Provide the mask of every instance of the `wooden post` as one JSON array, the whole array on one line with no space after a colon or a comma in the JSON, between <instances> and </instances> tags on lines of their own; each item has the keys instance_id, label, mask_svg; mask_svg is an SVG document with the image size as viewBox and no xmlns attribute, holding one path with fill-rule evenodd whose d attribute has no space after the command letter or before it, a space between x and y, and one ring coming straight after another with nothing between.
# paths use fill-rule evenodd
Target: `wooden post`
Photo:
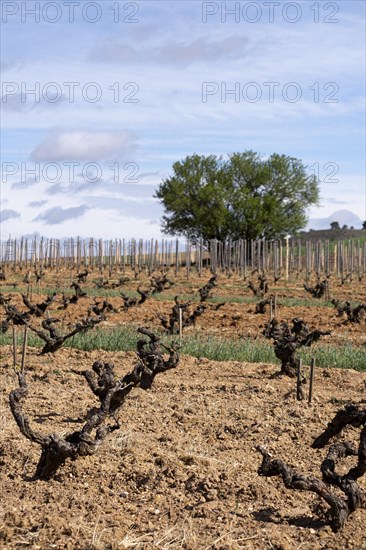
<instances>
[{"instance_id":1,"label":"wooden post","mask_svg":"<svg viewBox=\"0 0 366 550\"><path fill-rule=\"evenodd\" d=\"M282 275L283 260L282 243L281 239L279 242L279 266L280 272Z\"/></svg>"},{"instance_id":2,"label":"wooden post","mask_svg":"<svg viewBox=\"0 0 366 550\"><path fill-rule=\"evenodd\" d=\"M339 253L340 271L341 278L342 284L344 281L344 241L340 241L339 245Z\"/></svg>"},{"instance_id":3,"label":"wooden post","mask_svg":"<svg viewBox=\"0 0 366 550\"><path fill-rule=\"evenodd\" d=\"M87 243L84 239L83 244L83 255L84 269L88 267L89 265L87 250Z\"/></svg>"},{"instance_id":4,"label":"wooden post","mask_svg":"<svg viewBox=\"0 0 366 550\"><path fill-rule=\"evenodd\" d=\"M153 269L154 269L158 266L159 260L159 244L157 239L155 240L154 249L154 254Z\"/></svg>"},{"instance_id":5,"label":"wooden post","mask_svg":"<svg viewBox=\"0 0 366 550\"><path fill-rule=\"evenodd\" d=\"M182 308L179 308L179 333L180 343L182 340L182 328L183 330L182 321L183 316L182 313Z\"/></svg>"},{"instance_id":6,"label":"wooden post","mask_svg":"<svg viewBox=\"0 0 366 550\"><path fill-rule=\"evenodd\" d=\"M126 263L125 257L126 247L125 243L125 239L123 239L122 242L122 272L124 276L125 274L125 261Z\"/></svg>"},{"instance_id":7,"label":"wooden post","mask_svg":"<svg viewBox=\"0 0 366 550\"><path fill-rule=\"evenodd\" d=\"M99 248L98 252L99 260L99 269L101 276L103 272L103 243L102 239L99 239Z\"/></svg>"},{"instance_id":8,"label":"wooden post","mask_svg":"<svg viewBox=\"0 0 366 550\"><path fill-rule=\"evenodd\" d=\"M120 250L119 243L117 238L115 238L114 244L115 248L115 251L114 264L116 274L119 270L120 256Z\"/></svg>"},{"instance_id":9,"label":"wooden post","mask_svg":"<svg viewBox=\"0 0 366 550\"><path fill-rule=\"evenodd\" d=\"M37 241L35 236L33 242L34 258L34 266L36 270L37 268Z\"/></svg>"},{"instance_id":10,"label":"wooden post","mask_svg":"<svg viewBox=\"0 0 366 550\"><path fill-rule=\"evenodd\" d=\"M23 252L24 240L22 236L20 243L20 250L19 265L21 271L23 267L23 259L24 257Z\"/></svg>"},{"instance_id":11,"label":"wooden post","mask_svg":"<svg viewBox=\"0 0 366 550\"><path fill-rule=\"evenodd\" d=\"M111 278L112 274L112 246L113 248L112 240L110 240L109 243L109 252L108 256L109 272L109 278Z\"/></svg>"},{"instance_id":12,"label":"wooden post","mask_svg":"<svg viewBox=\"0 0 366 550\"><path fill-rule=\"evenodd\" d=\"M318 240L318 241L316 244L315 255L316 253L316 269L317 277L320 278L321 272L321 251L322 249L321 244L322 244L320 240Z\"/></svg>"},{"instance_id":13,"label":"wooden post","mask_svg":"<svg viewBox=\"0 0 366 550\"><path fill-rule=\"evenodd\" d=\"M243 277L244 263L244 244L242 239L239 240L238 257L238 272L240 277Z\"/></svg>"},{"instance_id":14,"label":"wooden post","mask_svg":"<svg viewBox=\"0 0 366 550\"><path fill-rule=\"evenodd\" d=\"M333 273L337 275L338 275L337 269L338 263L337 264L338 249L337 251L338 246L337 243L334 243L333 248Z\"/></svg>"},{"instance_id":15,"label":"wooden post","mask_svg":"<svg viewBox=\"0 0 366 550\"><path fill-rule=\"evenodd\" d=\"M290 241L289 256L289 275L291 275L291 273L294 269L295 261L295 256L296 256L295 252L295 248L296 248L294 239L291 239Z\"/></svg>"},{"instance_id":16,"label":"wooden post","mask_svg":"<svg viewBox=\"0 0 366 550\"><path fill-rule=\"evenodd\" d=\"M77 269L77 273L79 273L81 266L81 241L79 236L77 236L76 247L76 255Z\"/></svg>"},{"instance_id":17,"label":"wooden post","mask_svg":"<svg viewBox=\"0 0 366 550\"><path fill-rule=\"evenodd\" d=\"M199 277L203 276L202 275L203 257L203 240L201 237L199 244L199 267L198 265L199 273Z\"/></svg>"},{"instance_id":18,"label":"wooden post","mask_svg":"<svg viewBox=\"0 0 366 550\"><path fill-rule=\"evenodd\" d=\"M176 277L178 275L179 263L179 241L180 240L176 239L175 252L175 273Z\"/></svg>"},{"instance_id":19,"label":"wooden post","mask_svg":"<svg viewBox=\"0 0 366 550\"><path fill-rule=\"evenodd\" d=\"M68 246L68 241L64 241L63 248L64 246L64 262L63 262L65 270L67 268L68 258L69 247Z\"/></svg>"},{"instance_id":20,"label":"wooden post","mask_svg":"<svg viewBox=\"0 0 366 550\"><path fill-rule=\"evenodd\" d=\"M28 331L28 326L25 326L24 333L23 347L22 351L21 368L21 373L24 374L25 366L25 360L27 347Z\"/></svg>"},{"instance_id":21,"label":"wooden post","mask_svg":"<svg viewBox=\"0 0 366 550\"><path fill-rule=\"evenodd\" d=\"M310 405L312 403L313 395L314 376L315 366L315 359L313 358L311 359L310 372L309 390L309 394L308 401Z\"/></svg>"},{"instance_id":22,"label":"wooden post","mask_svg":"<svg viewBox=\"0 0 366 550\"><path fill-rule=\"evenodd\" d=\"M306 269L305 280L308 281L309 277L309 244L307 240L305 243L305 254L306 252L305 263Z\"/></svg>"},{"instance_id":23,"label":"wooden post","mask_svg":"<svg viewBox=\"0 0 366 550\"><path fill-rule=\"evenodd\" d=\"M273 277L275 281L277 277L278 265L277 245L277 241L274 241L273 244Z\"/></svg>"},{"instance_id":24,"label":"wooden post","mask_svg":"<svg viewBox=\"0 0 366 550\"><path fill-rule=\"evenodd\" d=\"M16 367L17 363L17 346L16 331L16 327L17 326L13 325L13 362L13 366Z\"/></svg>"},{"instance_id":25,"label":"wooden post","mask_svg":"<svg viewBox=\"0 0 366 550\"><path fill-rule=\"evenodd\" d=\"M218 273L217 272L218 256L218 244L216 239L212 239L210 242L210 246L211 264L211 268L214 274Z\"/></svg>"},{"instance_id":26,"label":"wooden post","mask_svg":"<svg viewBox=\"0 0 366 550\"><path fill-rule=\"evenodd\" d=\"M92 270L94 269L94 244L93 239L92 237L89 241L89 264Z\"/></svg>"},{"instance_id":27,"label":"wooden post","mask_svg":"<svg viewBox=\"0 0 366 550\"><path fill-rule=\"evenodd\" d=\"M296 387L297 389L296 394L297 400L302 400L303 398L303 396L301 386L301 376L302 360L300 359L298 360L297 371L297 383Z\"/></svg>"},{"instance_id":28,"label":"wooden post","mask_svg":"<svg viewBox=\"0 0 366 550\"><path fill-rule=\"evenodd\" d=\"M186 272L187 278L189 278L190 272L190 265L191 253L190 244L189 240L187 240L186 245Z\"/></svg>"},{"instance_id":29,"label":"wooden post","mask_svg":"<svg viewBox=\"0 0 366 550\"><path fill-rule=\"evenodd\" d=\"M141 272L143 267L143 246L144 244L143 239L140 239L139 242L138 261L138 272Z\"/></svg>"},{"instance_id":30,"label":"wooden post","mask_svg":"<svg viewBox=\"0 0 366 550\"><path fill-rule=\"evenodd\" d=\"M227 244L227 276L229 277L231 276L232 258L232 253L231 255L232 247L232 243L231 239L228 239Z\"/></svg>"},{"instance_id":31,"label":"wooden post","mask_svg":"<svg viewBox=\"0 0 366 550\"><path fill-rule=\"evenodd\" d=\"M354 263L354 252L355 248L354 244L355 244L353 240L351 240L350 243L350 248L349 246L350 251L349 260L350 260L349 264L349 268L351 275L351 279L350 279L352 282L353 277L355 261Z\"/></svg>"},{"instance_id":32,"label":"wooden post","mask_svg":"<svg viewBox=\"0 0 366 550\"><path fill-rule=\"evenodd\" d=\"M324 262L325 274L327 278L330 274L329 257L329 240L326 240L324 244Z\"/></svg>"},{"instance_id":33,"label":"wooden post","mask_svg":"<svg viewBox=\"0 0 366 550\"><path fill-rule=\"evenodd\" d=\"M56 272L59 273L60 264L61 248L61 244L59 239L56 239Z\"/></svg>"},{"instance_id":34,"label":"wooden post","mask_svg":"<svg viewBox=\"0 0 366 550\"><path fill-rule=\"evenodd\" d=\"M271 322L273 318L273 300L271 297L270 302L270 312L269 321Z\"/></svg>"},{"instance_id":35,"label":"wooden post","mask_svg":"<svg viewBox=\"0 0 366 550\"><path fill-rule=\"evenodd\" d=\"M286 240L286 248L285 267L285 280L288 281L289 275L289 238L287 235Z\"/></svg>"},{"instance_id":36,"label":"wooden post","mask_svg":"<svg viewBox=\"0 0 366 550\"><path fill-rule=\"evenodd\" d=\"M25 266L27 270L28 264L28 240L26 237L25 242ZM17 257L17 243L15 239L14 249L15 249L14 255L15 253L14 259L15 257L15 263L16 265Z\"/></svg>"}]
</instances>

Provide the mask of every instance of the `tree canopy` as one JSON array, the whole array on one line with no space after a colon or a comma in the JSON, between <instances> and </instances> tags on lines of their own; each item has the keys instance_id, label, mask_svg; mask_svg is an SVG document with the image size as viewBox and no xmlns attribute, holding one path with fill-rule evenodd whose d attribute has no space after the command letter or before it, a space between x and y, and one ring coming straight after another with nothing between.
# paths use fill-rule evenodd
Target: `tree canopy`
<instances>
[{"instance_id":1,"label":"tree canopy","mask_svg":"<svg viewBox=\"0 0 366 550\"><path fill-rule=\"evenodd\" d=\"M318 183L315 176L307 174L306 168L299 159L284 155L274 154L264 160L258 153L251 151L240 153L233 153L225 160L214 155L202 156L195 154L173 164L173 174L162 181L154 197L158 197L166 210L162 220L163 233L184 236L193 240L200 238L207 240L215 238L219 240L233 239L280 238L298 231L306 225L306 210L310 205L317 204L319 199Z\"/></svg>"},{"instance_id":2,"label":"tree canopy","mask_svg":"<svg viewBox=\"0 0 366 550\"><path fill-rule=\"evenodd\" d=\"M340 225L338 221L332 221L330 225L331 229L335 230L340 229Z\"/></svg>"}]
</instances>

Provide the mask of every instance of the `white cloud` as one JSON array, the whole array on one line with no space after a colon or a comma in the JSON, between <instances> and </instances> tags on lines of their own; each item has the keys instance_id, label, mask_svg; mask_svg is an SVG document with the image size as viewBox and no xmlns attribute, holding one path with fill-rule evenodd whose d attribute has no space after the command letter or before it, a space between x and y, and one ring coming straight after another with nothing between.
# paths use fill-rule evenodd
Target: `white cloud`
<instances>
[{"instance_id":1,"label":"white cloud","mask_svg":"<svg viewBox=\"0 0 366 550\"><path fill-rule=\"evenodd\" d=\"M33 221L37 222L39 221L43 222L48 225L55 225L62 224L64 221L81 217L86 213L89 207L85 205L80 205L82 206L67 208L65 209L60 207L56 207L48 209L44 212L38 215Z\"/></svg>"},{"instance_id":2,"label":"white cloud","mask_svg":"<svg viewBox=\"0 0 366 550\"><path fill-rule=\"evenodd\" d=\"M126 159L130 160L136 148L134 133L127 131L102 131L80 130L69 130L53 128L47 135L41 143L32 151L31 156L32 160L37 161L51 162L64 161L84 161L97 162L101 160L115 160Z\"/></svg>"},{"instance_id":3,"label":"white cloud","mask_svg":"<svg viewBox=\"0 0 366 550\"><path fill-rule=\"evenodd\" d=\"M214 40L206 36L200 36L192 40L170 40L166 41L161 45L151 48L151 45L144 43L138 48L134 47L127 43L115 41L108 41L92 50L90 57L93 60L100 60L110 63L117 63L132 64L137 63L146 65L153 64L171 65L174 67L179 67L194 64L200 64L208 62L233 59L240 55L247 55L249 47L249 40L241 35L233 35L221 39L217 38Z\"/></svg>"},{"instance_id":4,"label":"white cloud","mask_svg":"<svg viewBox=\"0 0 366 550\"><path fill-rule=\"evenodd\" d=\"M0 223L3 223L7 221L12 219L16 219L21 217L21 213L16 211L12 209L5 209L1 211L0 212Z\"/></svg>"},{"instance_id":5,"label":"white cloud","mask_svg":"<svg viewBox=\"0 0 366 550\"><path fill-rule=\"evenodd\" d=\"M38 201L32 201L28 203L28 206L35 208L43 206L49 202L46 200L42 200Z\"/></svg>"}]
</instances>

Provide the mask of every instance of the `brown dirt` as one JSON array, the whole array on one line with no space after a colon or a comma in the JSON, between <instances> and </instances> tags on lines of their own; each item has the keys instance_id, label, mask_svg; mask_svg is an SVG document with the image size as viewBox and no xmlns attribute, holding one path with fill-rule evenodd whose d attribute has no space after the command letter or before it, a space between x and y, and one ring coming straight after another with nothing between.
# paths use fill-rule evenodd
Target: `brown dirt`
<instances>
[{"instance_id":1,"label":"brown dirt","mask_svg":"<svg viewBox=\"0 0 366 550\"><path fill-rule=\"evenodd\" d=\"M264 444L275 457L281 458L300 471L318 476L325 451L311 449L312 440L323 431L334 414L348 402L358 403L366 397L366 374L348 370L317 369L313 405L296 401L294 380L273 376L279 369L274 365L211 361L183 356L177 369L158 376L151 391L134 390L128 398L121 415L122 428L108 437L96 455L68 462L60 469L56 479L46 482L32 480L41 449L22 437L8 407L8 393L18 385L12 367L11 347L3 346L0 364L0 548L10 550L23 548L85 550L136 548L186 549L329 550L366 550L365 510L356 510L341 533L334 534L321 514L322 507L314 493L288 491L278 478L263 478L256 474L262 459L255 447ZM73 431L80 426L88 409L98 404L84 379L74 372L89 368L96 359L115 362L118 376L125 374L135 362L134 353L95 351L90 353L63 348L53 355L38 356L38 350L30 348L27 358L29 396L24 404L34 426L44 434ZM307 306L287 307L281 304L281 297L306 298L301 279L270 286L270 292L276 291L280 305L277 316L285 321L300 316L313 328L332 329L332 335L322 342L366 344L366 324L346 325L331 308L317 307L312 299ZM218 312L208 310L198 319L195 332L228 337L257 337L269 316L254 314L255 304L226 303ZM182 272L171 290L165 292L163 300L151 300L137 308L111 315L104 326L120 324L157 326L157 313L166 315L171 311L173 295L192 294L209 279L209 272L202 277L192 276L188 282ZM212 294L217 297L251 296L247 283L235 276L228 279L220 275L218 286ZM365 301L365 288L357 280L341 286L335 280L331 282L332 297ZM87 297L65 311L57 311L58 303L51 306L51 313L71 322L84 315L93 298ZM49 271L40 287L67 289L72 276L65 272L56 273ZM139 283L148 281L147 274L135 278L130 274L131 280L122 290L134 291ZM349 427L344 435L347 440L356 441L360 431ZM21 281L24 273L9 274L8 280ZM115 307L123 305L120 297L109 297ZM343 462L345 471L355 460L349 457ZM16 288L14 302L21 304ZM101 276L93 272L90 279L95 280ZM96 288L89 280L86 290ZM366 478L360 482L366 490ZM250 278L257 284L255 274ZM112 276L116 281L121 273Z\"/></svg>"},{"instance_id":2,"label":"brown dirt","mask_svg":"<svg viewBox=\"0 0 366 550\"><path fill-rule=\"evenodd\" d=\"M233 338L262 338L261 332L269 317L269 305L266 314L255 314L255 305L257 298L251 303L239 303L227 301L234 298L252 299L254 294L247 288L248 279L258 286L257 275L254 274L245 281L236 275L229 278L219 274L218 286L213 289L212 296L220 302L227 302L219 310L214 311L218 302L207 302L207 309L197 320L195 327L186 328L185 333L195 332ZM295 317L304 319L311 329L332 330L332 335L322 338L321 343L326 343L340 345L351 342L358 346L366 346L366 323L348 323L345 316L339 318L334 307L317 306L317 300L310 298L303 288L303 279L293 279L287 283L281 280L275 284L269 277L269 294L276 294L278 303L277 318L289 322ZM169 316L174 304L173 297L178 295L182 302L198 296L198 290L211 277L208 271L200 278L193 272L188 281L183 271L177 277L172 273L168 273L169 278L175 282L174 286L160 294L158 299L150 298L142 305L123 311L123 297L115 296L116 291L104 291L99 293L104 297L95 298L99 301L107 299L119 312L108 315L108 320L99 326L131 325L136 327L142 324L162 328L157 315ZM72 323L86 315L89 306L94 303L96 288L94 282L101 279L100 273L95 272L90 274L82 288L93 295L80 299L76 305L71 305L64 311L57 308L62 304L59 296L49 309L52 317L60 318L65 323ZM342 301L349 300L357 303L366 302L366 292L363 283L355 279L342 285L334 278L330 278L331 296ZM31 300L36 303L46 299L46 294L42 294L42 289L51 288L58 291L65 290L70 292L70 273L62 270L58 274L48 271L39 289L33 283L34 293ZM136 279L129 271L130 281L120 288L124 292L135 292L139 284L146 290L149 286L149 278L147 274L139 274ZM283 304L283 299L302 299L307 305L293 306L289 307ZM21 282L23 275L9 275L8 281L18 281L23 292L27 289ZM24 309L19 292L15 289L12 302ZM117 282L122 273L117 273L110 278L110 282ZM192 302L192 311L199 303ZM35 318L31 323L38 324Z\"/></svg>"},{"instance_id":3,"label":"brown dirt","mask_svg":"<svg viewBox=\"0 0 366 550\"><path fill-rule=\"evenodd\" d=\"M11 348L5 346L1 370L1 414L0 457L2 502L0 514L0 547L8 549L110 549L125 548L248 549L317 550L366 549L365 511L356 510L340 534L334 534L317 512L319 501L314 494L286 490L279 478L263 478L256 475L261 459L255 448L259 443L301 471L319 476L319 467L325 451L310 449L313 438L322 432L333 415L346 402L359 402L366 389L366 374L347 370L316 370L315 402L310 406L295 400L294 380L272 376L278 369L270 365L232 362L222 363L183 357L178 368L158 377L151 391L136 390L127 400L121 416L123 427L109 438L95 455L70 462L60 469L56 479L49 482L31 481L39 455L39 447L24 439L15 425L7 403L9 391L17 386L15 372L6 364L11 362ZM44 433L72 431L80 424L86 411L97 403L83 379L72 371L89 368L95 359L115 361L118 376L124 374L134 363L134 354L61 350L54 355L39 357L32 348L28 355L29 397L25 404L33 424ZM356 440L359 431L351 428L346 433L347 439Z\"/></svg>"}]
</instances>

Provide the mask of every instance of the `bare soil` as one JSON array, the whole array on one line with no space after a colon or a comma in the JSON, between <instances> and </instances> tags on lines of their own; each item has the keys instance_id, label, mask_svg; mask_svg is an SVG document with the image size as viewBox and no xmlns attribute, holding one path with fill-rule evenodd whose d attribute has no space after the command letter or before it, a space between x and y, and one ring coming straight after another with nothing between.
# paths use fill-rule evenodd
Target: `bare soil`
<instances>
[{"instance_id":1,"label":"bare soil","mask_svg":"<svg viewBox=\"0 0 366 550\"><path fill-rule=\"evenodd\" d=\"M173 296L178 296L181 301L192 301L191 311L197 306L198 289L206 283L211 273L207 270L201 278L193 272L188 280L182 270L177 277L168 271L168 276L174 283L173 287L150 298L143 304L123 312L123 300L118 291L133 294L139 285L144 289L149 288L149 276L142 273L135 277L133 273L128 273L130 280L117 290L98 290L94 283L102 277L97 272L91 273L82 288L89 294L64 310L59 310L61 303L61 289L71 293L70 282L77 274L61 270L59 274L49 271L39 286L32 282L32 301L38 303L48 296L41 291L47 288L59 293L58 297L49 309L51 316L60 319L64 324L72 323L86 315L89 307L96 301L102 302L106 298L118 312L108 315L107 321L97 326L102 327L121 325L136 327L143 325L163 329L157 315L168 317L174 304ZM213 300L209 299L204 313L198 318L194 327L185 328L186 335L195 332L228 338L263 338L261 334L265 324L269 319L269 305L265 314L255 314L255 305L261 298L254 298L246 283L251 280L258 286L257 275L253 274L245 281L236 275L228 277L219 274L217 286L212 291ZM278 319L290 322L295 317L304 319L310 329L319 328L332 331L331 335L321 339L321 343L340 345L351 343L357 346L366 346L366 322L356 323L348 323L345 316L339 317L335 308L318 305L318 300L312 299L303 287L303 279L299 278L286 282L280 280L275 283L269 278L269 293L276 296L278 305L276 315ZM336 278L330 278L330 296L344 302L348 300L356 304L366 302L366 291L364 282L355 279L342 285ZM9 276L9 280L18 282L19 286L12 293L13 303L24 309L19 290L25 291L27 286L21 283L21 278L18 274ZM287 299L302 301L304 305L286 306ZM117 282L122 273L115 274L109 279L110 283ZM249 300L253 303L239 303L231 300ZM220 302L225 304L217 311L215 309ZM32 323L37 324L37 319L33 319ZM0 320L4 317L0 311Z\"/></svg>"},{"instance_id":2,"label":"bare soil","mask_svg":"<svg viewBox=\"0 0 366 550\"><path fill-rule=\"evenodd\" d=\"M320 465L327 451L311 449L312 440L323 431L335 413L347 403L366 403L366 373L335 369L316 369L313 404L296 401L295 380L277 376L279 366L233 362L216 362L182 355L178 368L158 376L152 389L146 392L136 388L127 399L121 415L122 428L110 435L95 455L68 462L60 469L55 479L48 482L32 480L41 449L23 437L14 421L8 405L9 392L17 386L17 378L12 366L11 346L3 346L0 365L0 549L66 549L70 550L182 548L189 550L213 549L304 550L366 550L365 510L357 510L350 518L342 532L335 534L329 527L323 503L312 493L287 490L279 478L264 478L256 474L262 459L255 446L264 444L276 458L283 459L301 472L320 477ZM29 394L24 405L34 427L46 434L73 431L81 426L88 410L99 404L79 372L90 367L95 360L114 362L119 377L130 370L136 360L134 353L96 351L90 352L62 349L52 355L38 356L39 350L30 347L27 357ZM217 312L208 310L198 320L195 330L227 337L257 337L268 316L254 315L254 304L227 303ZM350 341L360 346L366 343L365 325L345 325L332 309L312 306L279 307L279 318L303 317L311 327L334 330L325 340L340 344ZM156 313L168 314L173 304L172 295L196 291L206 280L193 279L187 284L183 277L162 301L149 301L138 308L112 315L104 324L157 325ZM215 289L214 295L249 297L246 283L234 277ZM366 300L362 283L343 287L334 286L334 295L343 299ZM71 321L85 312L93 299L88 297L59 315ZM275 293L288 297L306 297L300 280ZM359 429L347 428L341 438L358 443ZM355 461L350 457L342 461L341 472L346 471ZM122 298L109 299L115 306L121 306ZM135 290L138 283L133 279L126 289ZM41 285L55 287L51 277ZM359 484L366 489L364 477Z\"/></svg>"},{"instance_id":3,"label":"bare soil","mask_svg":"<svg viewBox=\"0 0 366 550\"><path fill-rule=\"evenodd\" d=\"M46 549L184 548L189 549L214 548L333 550L366 548L365 510L356 510L341 533L334 534L319 511L323 507L314 494L286 490L279 478L261 478L256 472L262 460L255 447L263 444L277 457L285 460L300 471L318 476L324 450L310 449L313 438L322 432L335 412L347 402L359 402L366 390L366 374L347 370L317 369L314 401L312 406L295 400L294 380L273 376L278 367L262 364L222 363L182 356L179 368L158 377L152 391L137 390L128 398L122 413L122 428L111 436L94 456L67 462L55 479L48 482L31 480L39 455L39 447L26 440L15 425L8 406L8 392L17 386L16 376L11 367L11 348L5 347L0 371L1 383L1 414L0 457L1 479L0 547L8 549L23 548ZM94 360L113 360L120 376L132 367L135 354L59 350L54 356L39 357L32 348L28 356L29 397L25 404L33 423L43 433L74 431L81 423L87 410L98 404L82 377L73 372L90 367ZM350 427L344 435L347 439L357 441L359 430ZM353 460L345 459L348 468ZM366 478L361 482L366 490Z\"/></svg>"}]
</instances>

